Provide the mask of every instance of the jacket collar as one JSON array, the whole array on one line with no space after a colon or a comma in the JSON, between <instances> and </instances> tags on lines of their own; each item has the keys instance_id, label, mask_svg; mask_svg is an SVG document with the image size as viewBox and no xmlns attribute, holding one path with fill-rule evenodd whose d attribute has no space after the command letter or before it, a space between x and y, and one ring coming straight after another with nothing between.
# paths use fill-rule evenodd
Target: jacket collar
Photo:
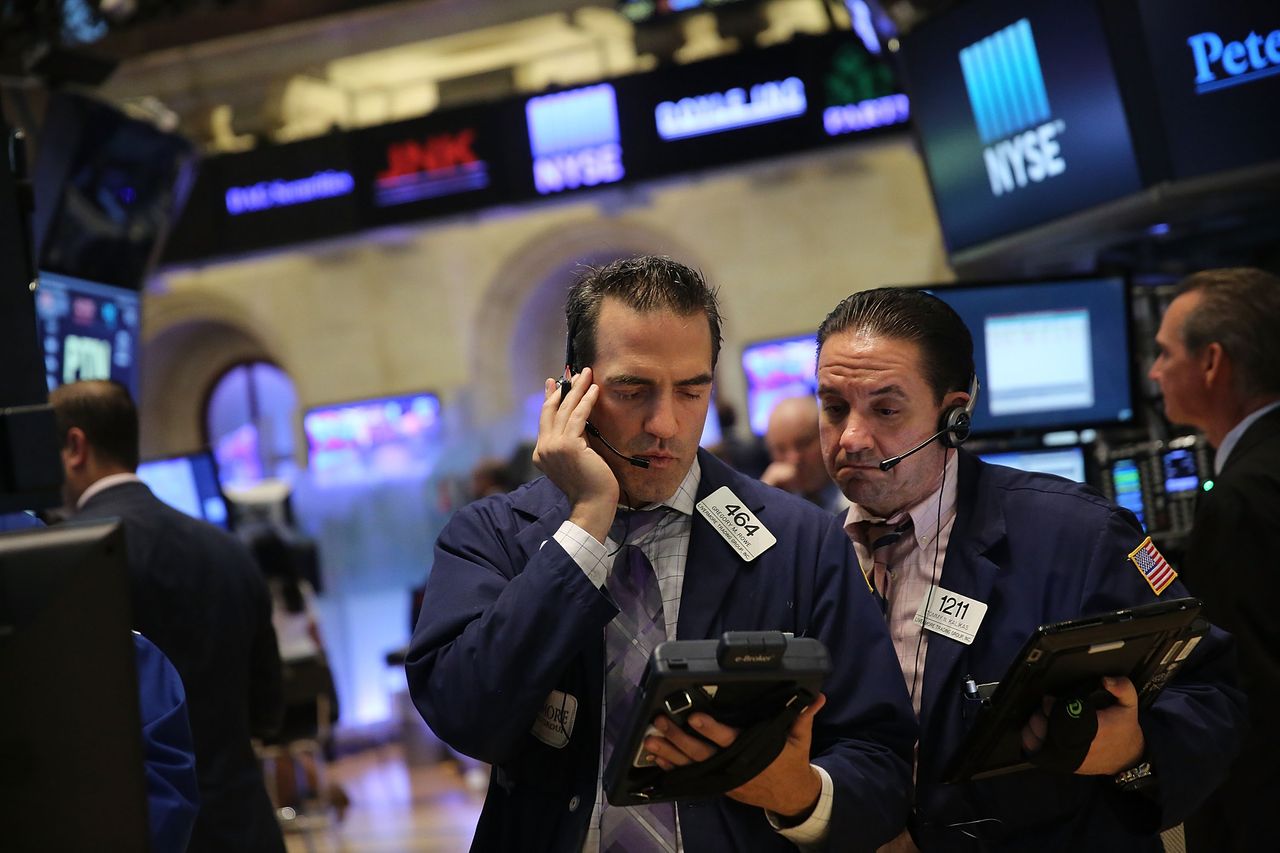
<instances>
[{"instance_id":1,"label":"jacket collar","mask_svg":"<svg viewBox=\"0 0 1280 853\"><path fill-rule=\"evenodd\" d=\"M951 591L985 603L989 602L1000 568L991 556L1006 539L1005 518L997 490L991 487L988 467L974 456L962 450L959 454L957 513L938 585ZM943 690L959 690L964 673L959 672L960 663L968 646L933 632L929 638L923 682L922 711L922 740L930 723L930 713ZM986 619L998 619L1000 614L988 613ZM978 630L992 630L991 625L985 625Z\"/></svg>"},{"instance_id":2,"label":"jacket collar","mask_svg":"<svg viewBox=\"0 0 1280 853\"><path fill-rule=\"evenodd\" d=\"M1280 434L1280 408L1272 408L1249 425L1232 447L1228 449L1229 453L1222 467L1222 473L1236 464L1255 447L1263 442L1269 437Z\"/></svg>"}]
</instances>

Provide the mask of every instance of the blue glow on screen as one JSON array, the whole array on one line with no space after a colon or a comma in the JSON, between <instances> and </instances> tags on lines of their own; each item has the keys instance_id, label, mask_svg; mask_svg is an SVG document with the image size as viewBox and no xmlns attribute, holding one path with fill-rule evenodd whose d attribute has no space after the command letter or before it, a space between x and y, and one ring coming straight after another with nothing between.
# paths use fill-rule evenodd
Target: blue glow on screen
<instances>
[{"instance_id":1,"label":"blue glow on screen","mask_svg":"<svg viewBox=\"0 0 1280 853\"><path fill-rule=\"evenodd\" d=\"M816 392L816 341L814 336L807 335L752 344L744 349L742 359L747 381L747 402L749 423L754 434L763 435L767 427L769 415L778 402L789 397L811 395Z\"/></svg>"},{"instance_id":2,"label":"blue glow on screen","mask_svg":"<svg viewBox=\"0 0 1280 853\"><path fill-rule=\"evenodd\" d=\"M625 176L615 89L609 83L602 84L529 99L526 104L526 115L536 191L542 195L620 181Z\"/></svg>"},{"instance_id":3,"label":"blue glow on screen","mask_svg":"<svg viewBox=\"0 0 1280 853\"><path fill-rule=\"evenodd\" d=\"M218 483L217 471L212 458L206 452L190 455L142 462L137 469L137 475L162 502L188 515L224 527L228 524L228 511Z\"/></svg>"},{"instance_id":4,"label":"blue glow on screen","mask_svg":"<svg viewBox=\"0 0 1280 853\"><path fill-rule=\"evenodd\" d=\"M799 117L806 112L807 102L804 84L797 76L781 80L761 82L747 88L741 87L661 102L655 107L655 121L659 137L666 141L671 141L724 132Z\"/></svg>"},{"instance_id":5,"label":"blue glow on screen","mask_svg":"<svg viewBox=\"0 0 1280 853\"><path fill-rule=\"evenodd\" d=\"M419 478L426 476L439 450L437 439L441 408L439 398L432 393L412 395L356 402L312 409L305 415L303 423L310 453L310 467L321 482L376 481Z\"/></svg>"},{"instance_id":6,"label":"blue glow on screen","mask_svg":"<svg viewBox=\"0 0 1280 853\"><path fill-rule=\"evenodd\" d=\"M351 174L345 171L325 170L301 179L264 181L245 187L230 187L225 194L226 211L232 216L280 207L293 206L348 195L354 191L355 181Z\"/></svg>"},{"instance_id":7,"label":"blue glow on screen","mask_svg":"<svg viewBox=\"0 0 1280 853\"><path fill-rule=\"evenodd\" d=\"M1083 448L1077 447L1042 449L980 454L983 461L1025 471L1050 474L1081 483L1086 482L1086 466Z\"/></svg>"},{"instance_id":8,"label":"blue glow on screen","mask_svg":"<svg viewBox=\"0 0 1280 853\"><path fill-rule=\"evenodd\" d=\"M111 379L125 385L136 398L138 369L136 361L140 326L140 306L138 292L51 273L41 273L36 298L37 321L44 356L48 389L80 380Z\"/></svg>"}]
</instances>

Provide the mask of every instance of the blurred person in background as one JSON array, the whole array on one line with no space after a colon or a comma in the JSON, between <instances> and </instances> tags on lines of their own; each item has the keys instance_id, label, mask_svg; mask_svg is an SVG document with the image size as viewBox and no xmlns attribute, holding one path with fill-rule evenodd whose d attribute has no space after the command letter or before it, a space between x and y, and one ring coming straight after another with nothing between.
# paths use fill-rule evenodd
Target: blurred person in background
<instances>
[{"instance_id":1,"label":"blurred person in background","mask_svg":"<svg viewBox=\"0 0 1280 853\"><path fill-rule=\"evenodd\" d=\"M1165 314L1156 338L1159 353L1149 375L1161 388L1168 420L1200 429L1216 452L1212 480L1198 498L1194 524L1181 572L1189 590L1203 600L1205 617L1235 635L1241 683L1249 698L1251 730L1226 780L1184 824L1190 853L1233 853L1277 848L1273 803L1280 799L1280 735L1272 720L1280 704L1280 623L1268 594L1280 578L1276 560L1280 554L1280 278L1256 268L1206 270L1186 278Z\"/></svg>"},{"instance_id":2,"label":"blurred person in background","mask_svg":"<svg viewBox=\"0 0 1280 853\"><path fill-rule=\"evenodd\" d=\"M118 518L124 523L134 627L161 650L177 669L186 690L201 805L188 849L192 853L233 850L254 853L284 853L284 843L251 742L252 737L269 735L278 728L282 716L281 667L266 583L247 549L233 535L161 503L135 474L139 458L138 412L125 387L111 381L85 381L62 386L50 393L65 476L64 501L74 520Z\"/></svg>"},{"instance_id":3,"label":"blurred person in background","mask_svg":"<svg viewBox=\"0 0 1280 853\"><path fill-rule=\"evenodd\" d=\"M248 543L251 551L268 584L272 603L272 619L283 667L284 718L278 733L263 739L266 746L282 746L294 741L317 740L339 716L338 698L320 631L313 587L303 576L295 549L279 530L265 525L254 529ZM333 805L340 820L350 800L340 786L328 783L322 792L315 757L309 752L301 752L296 760L288 752L274 764L276 806L300 809L306 799L321 799ZM319 746L328 750L332 743L322 742Z\"/></svg>"},{"instance_id":4,"label":"blurred person in background","mask_svg":"<svg viewBox=\"0 0 1280 853\"><path fill-rule=\"evenodd\" d=\"M771 412L765 436L765 445L772 461L759 478L762 482L801 496L813 503L833 513L841 513L848 509L849 502L828 474L823 458L819 436L818 407L816 398L810 395L782 399Z\"/></svg>"}]
</instances>

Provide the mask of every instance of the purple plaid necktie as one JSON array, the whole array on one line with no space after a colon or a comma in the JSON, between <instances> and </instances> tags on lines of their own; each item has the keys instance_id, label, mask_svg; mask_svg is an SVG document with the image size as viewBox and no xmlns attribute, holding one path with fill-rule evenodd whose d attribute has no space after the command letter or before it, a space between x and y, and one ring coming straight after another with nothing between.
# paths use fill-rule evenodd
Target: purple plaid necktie
<instances>
[{"instance_id":1,"label":"purple plaid necktie","mask_svg":"<svg viewBox=\"0 0 1280 853\"><path fill-rule=\"evenodd\" d=\"M654 646L666 640L665 618L661 593L653 566L638 545L656 526L668 508L660 507L655 510L618 512L611 538L623 544L605 586L619 608L619 613L606 628L606 712L604 738L604 765L608 763L614 749L625 736L625 727L639 691L640 680ZM648 853L654 851L673 853L676 849L676 821L674 803L661 803L648 806L612 807L606 800L601 805L601 853Z\"/></svg>"}]
</instances>

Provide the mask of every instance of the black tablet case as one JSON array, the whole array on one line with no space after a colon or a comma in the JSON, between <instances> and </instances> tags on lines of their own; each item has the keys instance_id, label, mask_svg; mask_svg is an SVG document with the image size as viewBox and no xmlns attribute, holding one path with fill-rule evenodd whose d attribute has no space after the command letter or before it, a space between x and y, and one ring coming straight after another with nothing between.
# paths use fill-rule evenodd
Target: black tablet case
<instances>
[{"instance_id":1,"label":"black tablet case","mask_svg":"<svg viewBox=\"0 0 1280 853\"><path fill-rule=\"evenodd\" d=\"M627 736L608 759L604 780L605 793L611 805L622 806L672 800L705 798L722 794L753 778L777 757L796 718L816 697L831 666L825 645L813 638L793 638L778 632L728 632L720 639L663 642L654 651L641 681L641 694L626 725ZM682 724L693 711L704 711L723 723L742 730L734 745L704 762L667 771L654 766L636 766L649 725L661 713Z\"/></svg>"},{"instance_id":2,"label":"black tablet case","mask_svg":"<svg viewBox=\"0 0 1280 853\"><path fill-rule=\"evenodd\" d=\"M1185 661L1208 628L1208 623L1199 617L1201 602L1194 598L1180 598L1042 626L1031 635L984 706L977 721L944 774L944 781L953 783L1032 768L1023 755L1020 732L1044 695L1060 695L1106 676L1126 676L1132 680L1139 693L1140 707L1149 704Z\"/></svg>"}]
</instances>

